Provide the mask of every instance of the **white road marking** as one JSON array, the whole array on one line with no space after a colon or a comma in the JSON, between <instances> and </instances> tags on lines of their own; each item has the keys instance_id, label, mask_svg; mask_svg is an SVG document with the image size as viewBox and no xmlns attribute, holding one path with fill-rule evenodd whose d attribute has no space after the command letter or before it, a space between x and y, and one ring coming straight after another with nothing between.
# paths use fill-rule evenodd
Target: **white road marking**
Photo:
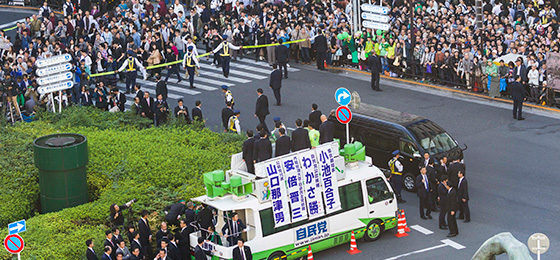
<instances>
[{"instance_id":1,"label":"white road marking","mask_svg":"<svg viewBox=\"0 0 560 260\"><path fill-rule=\"evenodd\" d=\"M193 95L200 94L200 92L198 91L192 90L185 88L173 86L168 84L167 86L168 90L169 90L182 93L184 94ZM145 81L141 79L137 79L137 82L147 85L156 87L157 86L157 82Z\"/></svg>"},{"instance_id":2,"label":"white road marking","mask_svg":"<svg viewBox=\"0 0 560 260\"><path fill-rule=\"evenodd\" d=\"M432 231L425 228L419 225L414 225L409 227L419 232L424 234L425 235L429 235L435 233L433 232Z\"/></svg>"},{"instance_id":3,"label":"white road marking","mask_svg":"<svg viewBox=\"0 0 560 260\"><path fill-rule=\"evenodd\" d=\"M444 244L442 244L435 246L422 249L407 253L396 256L389 258L384 259L387 260L393 260L408 256L425 252L444 247L449 246L450 246L458 250L466 248L463 246L449 239L445 239L440 241Z\"/></svg>"},{"instance_id":4,"label":"white road marking","mask_svg":"<svg viewBox=\"0 0 560 260\"><path fill-rule=\"evenodd\" d=\"M230 75L233 74L242 76L255 79L263 79L268 78L268 76L264 76L253 74L246 72L235 70L230 69ZM214 66L209 64L201 63L200 65L202 71L207 70L217 71L221 72L222 70L221 68L217 68Z\"/></svg>"},{"instance_id":5,"label":"white road marking","mask_svg":"<svg viewBox=\"0 0 560 260\"><path fill-rule=\"evenodd\" d=\"M223 80L227 80L236 82L241 83L248 83L252 81L240 78L230 76L227 78L221 74L205 71L201 70L200 73L201 77L206 76L208 76L216 78L223 78ZM196 76L195 79L196 81Z\"/></svg>"}]
</instances>

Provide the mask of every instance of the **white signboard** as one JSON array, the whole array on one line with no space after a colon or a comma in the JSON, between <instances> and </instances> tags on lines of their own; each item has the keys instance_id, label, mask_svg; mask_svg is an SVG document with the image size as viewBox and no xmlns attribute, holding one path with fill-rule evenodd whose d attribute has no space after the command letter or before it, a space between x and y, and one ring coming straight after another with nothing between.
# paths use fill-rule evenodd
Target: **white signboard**
<instances>
[{"instance_id":1,"label":"white signboard","mask_svg":"<svg viewBox=\"0 0 560 260\"><path fill-rule=\"evenodd\" d=\"M50 58L42 59L37 60L36 63L35 63L38 68L41 68L57 64L67 62L71 62L72 60L72 56L69 54L62 54L64 55L55 56Z\"/></svg>"},{"instance_id":2,"label":"white signboard","mask_svg":"<svg viewBox=\"0 0 560 260\"><path fill-rule=\"evenodd\" d=\"M374 22L387 23L389 22L389 17L386 15L377 14L373 13L366 12L362 12L361 15L362 19L374 21Z\"/></svg>"},{"instance_id":3,"label":"white signboard","mask_svg":"<svg viewBox=\"0 0 560 260\"><path fill-rule=\"evenodd\" d=\"M41 77L37 79L37 83L42 86L62 81L71 80L72 80L73 76L73 73L71 72L67 72L63 73L50 76L45 77Z\"/></svg>"},{"instance_id":4,"label":"white signboard","mask_svg":"<svg viewBox=\"0 0 560 260\"><path fill-rule=\"evenodd\" d=\"M74 67L69 63L63 63L65 64L61 64L44 68L38 69L36 72L37 76L41 77L49 75L67 71L71 70Z\"/></svg>"},{"instance_id":5,"label":"white signboard","mask_svg":"<svg viewBox=\"0 0 560 260\"><path fill-rule=\"evenodd\" d=\"M302 220L307 219L307 214L305 200L305 195L299 162L297 156L295 155L282 159L282 164L284 172L285 172L287 188L287 197L289 201L291 207L292 217L292 222L294 223Z\"/></svg>"},{"instance_id":6,"label":"white signboard","mask_svg":"<svg viewBox=\"0 0 560 260\"><path fill-rule=\"evenodd\" d=\"M385 23L381 23L365 20L363 21L362 22L362 26L366 27L367 28L373 29L377 29L381 30L386 31L390 29L390 25Z\"/></svg>"},{"instance_id":7,"label":"white signboard","mask_svg":"<svg viewBox=\"0 0 560 260\"><path fill-rule=\"evenodd\" d=\"M294 247L298 247L318 241L330 237L329 223L327 219L322 219L320 221L305 225L294 229Z\"/></svg>"},{"instance_id":8,"label":"white signboard","mask_svg":"<svg viewBox=\"0 0 560 260\"><path fill-rule=\"evenodd\" d=\"M62 82L51 85L43 86L39 87L37 91L38 91L38 93L42 95L43 94L59 91L68 89L72 87L73 85L73 81L64 81L66 82Z\"/></svg>"},{"instance_id":9,"label":"white signboard","mask_svg":"<svg viewBox=\"0 0 560 260\"><path fill-rule=\"evenodd\" d=\"M389 12L389 8L385 6L381 6L369 4L363 4L360 6L362 10L363 11L375 13L384 14L388 14Z\"/></svg>"},{"instance_id":10,"label":"white signboard","mask_svg":"<svg viewBox=\"0 0 560 260\"><path fill-rule=\"evenodd\" d=\"M324 215L324 206L323 208L321 193L322 193L319 176L319 170L316 155L314 150L307 150L309 151L302 152L297 155L301 164L302 176L304 183L307 207L310 220Z\"/></svg>"},{"instance_id":11,"label":"white signboard","mask_svg":"<svg viewBox=\"0 0 560 260\"><path fill-rule=\"evenodd\" d=\"M333 154L331 145L328 144L317 147L315 150L316 151L319 163L319 167L321 174L321 185L323 189L323 193L326 210L326 215L341 209L341 204L338 191L338 187L336 174Z\"/></svg>"},{"instance_id":12,"label":"white signboard","mask_svg":"<svg viewBox=\"0 0 560 260\"><path fill-rule=\"evenodd\" d=\"M280 160L274 160L265 163L265 169L269 178L270 184L270 188L272 204L273 215L275 223L275 227L280 227L291 223L291 219L289 209L287 197L287 192L285 180L285 176L282 168Z\"/></svg>"}]
</instances>

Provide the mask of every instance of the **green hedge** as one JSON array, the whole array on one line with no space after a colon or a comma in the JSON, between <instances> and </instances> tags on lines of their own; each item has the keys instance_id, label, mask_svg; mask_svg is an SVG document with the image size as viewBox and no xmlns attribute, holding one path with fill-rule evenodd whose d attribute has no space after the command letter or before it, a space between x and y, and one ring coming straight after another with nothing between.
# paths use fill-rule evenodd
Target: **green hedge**
<instances>
[{"instance_id":1,"label":"green hedge","mask_svg":"<svg viewBox=\"0 0 560 260\"><path fill-rule=\"evenodd\" d=\"M242 138L236 135L215 133L208 130L182 126L176 122L164 127L146 128L150 122L127 113L108 113L89 108L74 108L64 111L62 115L40 114L38 122L19 124L13 127L0 127L0 166L2 170L0 174L0 224L5 227L7 223L24 218L28 219L27 231L21 234L26 242L26 247L22 254L23 259L85 259L85 239L94 238L95 252L101 252L110 203L124 203L134 198L139 200L132 207L132 218L137 222L139 210L146 209L151 211L151 226L156 228L163 217L162 208L180 198L189 198L201 195L204 191L201 174L205 172L229 167L229 155L240 151ZM90 203L48 214L39 214L39 202L38 173L33 164L32 142L35 138L58 132L71 132L85 135L88 139L90 161L87 168ZM0 259L6 259L11 256L3 249L0 254ZM4 227L0 236L4 236L8 233Z\"/></svg>"}]
</instances>

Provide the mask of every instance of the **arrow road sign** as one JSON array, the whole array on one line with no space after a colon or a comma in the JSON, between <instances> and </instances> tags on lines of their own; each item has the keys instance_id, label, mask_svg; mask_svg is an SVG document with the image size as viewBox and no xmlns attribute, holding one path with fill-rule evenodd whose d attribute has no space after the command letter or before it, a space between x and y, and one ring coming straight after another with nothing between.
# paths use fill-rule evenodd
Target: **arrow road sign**
<instances>
[{"instance_id":1,"label":"arrow road sign","mask_svg":"<svg viewBox=\"0 0 560 260\"><path fill-rule=\"evenodd\" d=\"M36 64L38 68L41 68L57 64L66 62L70 62L72 60L72 56L69 54L65 54L63 55L55 56L50 58L44 59L40 59L36 61Z\"/></svg>"},{"instance_id":2,"label":"arrow road sign","mask_svg":"<svg viewBox=\"0 0 560 260\"><path fill-rule=\"evenodd\" d=\"M389 8L385 6L381 6L369 4L362 4L361 7L362 11L377 13L382 14L388 14L389 12Z\"/></svg>"},{"instance_id":3,"label":"arrow road sign","mask_svg":"<svg viewBox=\"0 0 560 260\"><path fill-rule=\"evenodd\" d=\"M63 73L50 76L38 78L37 81L39 85L43 86L49 84L58 82L66 80L72 80L73 76L73 73L71 72L67 72Z\"/></svg>"},{"instance_id":4,"label":"arrow road sign","mask_svg":"<svg viewBox=\"0 0 560 260\"><path fill-rule=\"evenodd\" d=\"M38 69L36 72L37 76L41 77L58 73L67 71L72 69L74 67L69 63L63 63L65 64L61 64L49 67Z\"/></svg>"},{"instance_id":5,"label":"arrow road sign","mask_svg":"<svg viewBox=\"0 0 560 260\"><path fill-rule=\"evenodd\" d=\"M13 254L17 254L21 252L24 248L24 240L17 234L12 234L14 235L9 235L5 238L4 243L4 245L7 251Z\"/></svg>"},{"instance_id":6,"label":"arrow road sign","mask_svg":"<svg viewBox=\"0 0 560 260\"><path fill-rule=\"evenodd\" d=\"M362 26L367 27L365 28L377 29L381 30L386 31L390 29L390 25L385 23L381 23L365 20L366 21L362 21Z\"/></svg>"},{"instance_id":7,"label":"arrow road sign","mask_svg":"<svg viewBox=\"0 0 560 260\"><path fill-rule=\"evenodd\" d=\"M349 108L345 106L339 106L336 111L336 117L339 122L343 124L347 124L351 121L352 117L352 114Z\"/></svg>"},{"instance_id":8,"label":"arrow road sign","mask_svg":"<svg viewBox=\"0 0 560 260\"><path fill-rule=\"evenodd\" d=\"M335 99L338 104L342 106L346 106L350 103L351 99L351 95L349 90L343 87L341 87L337 89L335 93Z\"/></svg>"},{"instance_id":9,"label":"arrow road sign","mask_svg":"<svg viewBox=\"0 0 560 260\"><path fill-rule=\"evenodd\" d=\"M15 234L26 231L26 224L25 220L22 220L8 224L9 234L10 235Z\"/></svg>"},{"instance_id":10,"label":"arrow road sign","mask_svg":"<svg viewBox=\"0 0 560 260\"><path fill-rule=\"evenodd\" d=\"M73 86L73 82L71 81L67 81L58 83L52 85L42 86L37 89L38 93L42 95L42 94L54 92L68 89L72 87Z\"/></svg>"},{"instance_id":11,"label":"arrow road sign","mask_svg":"<svg viewBox=\"0 0 560 260\"><path fill-rule=\"evenodd\" d=\"M362 19L374 21L374 22L387 23L389 22L389 17L386 15L377 14L373 13L366 12L362 12L361 15Z\"/></svg>"}]
</instances>

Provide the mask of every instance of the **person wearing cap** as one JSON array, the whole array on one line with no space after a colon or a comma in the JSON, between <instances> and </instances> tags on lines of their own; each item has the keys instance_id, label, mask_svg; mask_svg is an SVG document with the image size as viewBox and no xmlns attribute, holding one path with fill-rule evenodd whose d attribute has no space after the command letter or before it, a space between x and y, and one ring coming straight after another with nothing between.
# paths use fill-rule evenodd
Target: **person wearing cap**
<instances>
[{"instance_id":1,"label":"person wearing cap","mask_svg":"<svg viewBox=\"0 0 560 260\"><path fill-rule=\"evenodd\" d=\"M122 65L118 70L118 72L123 72L121 71L126 70L126 94L130 94L130 90L131 86L136 84L137 71L138 69L142 72L143 76L143 79L146 80L147 78L146 70L145 69L141 62L139 62L137 58L134 57L134 53L131 49L127 51L129 57L124 61Z\"/></svg>"},{"instance_id":2,"label":"person wearing cap","mask_svg":"<svg viewBox=\"0 0 560 260\"><path fill-rule=\"evenodd\" d=\"M222 39L222 43L221 43L211 52L213 53L217 53L221 50L220 56L222 61L222 68L223 74L227 79L229 75L229 65L231 57L231 53L229 49L238 50L242 48L242 46L236 46L228 42L227 41L228 36L223 34Z\"/></svg>"},{"instance_id":3,"label":"person wearing cap","mask_svg":"<svg viewBox=\"0 0 560 260\"><path fill-rule=\"evenodd\" d=\"M190 88L195 88L194 83L195 70L195 66L200 69L200 65L199 64L198 59L194 54L193 49L194 51L194 46L188 46L187 51L187 52L184 57L182 64L184 69L186 69L189 79Z\"/></svg>"},{"instance_id":4,"label":"person wearing cap","mask_svg":"<svg viewBox=\"0 0 560 260\"><path fill-rule=\"evenodd\" d=\"M179 220L184 213L185 211L185 205L186 203L184 199L182 199L177 202L179 203L175 203L164 208L165 218L165 222L166 220L169 225L171 225L179 226Z\"/></svg>"},{"instance_id":5,"label":"person wearing cap","mask_svg":"<svg viewBox=\"0 0 560 260\"><path fill-rule=\"evenodd\" d=\"M402 175L403 167L402 163L398 160L400 156L400 150L396 150L392 153L393 157L388 163L391 173L390 177L389 178L392 187L397 197L398 204L399 203L405 203L406 201L402 199L401 195L402 185Z\"/></svg>"},{"instance_id":6,"label":"person wearing cap","mask_svg":"<svg viewBox=\"0 0 560 260\"><path fill-rule=\"evenodd\" d=\"M228 130L233 133L237 133L237 134L241 135L242 133L239 120L240 110L234 110L233 113L233 115L229 118L228 123Z\"/></svg>"},{"instance_id":7,"label":"person wearing cap","mask_svg":"<svg viewBox=\"0 0 560 260\"><path fill-rule=\"evenodd\" d=\"M231 106L232 110L234 107L234 99L231 91L227 85L222 85L221 88L223 93L224 93L225 100L226 106L228 102L229 104L230 102Z\"/></svg>"}]
</instances>

